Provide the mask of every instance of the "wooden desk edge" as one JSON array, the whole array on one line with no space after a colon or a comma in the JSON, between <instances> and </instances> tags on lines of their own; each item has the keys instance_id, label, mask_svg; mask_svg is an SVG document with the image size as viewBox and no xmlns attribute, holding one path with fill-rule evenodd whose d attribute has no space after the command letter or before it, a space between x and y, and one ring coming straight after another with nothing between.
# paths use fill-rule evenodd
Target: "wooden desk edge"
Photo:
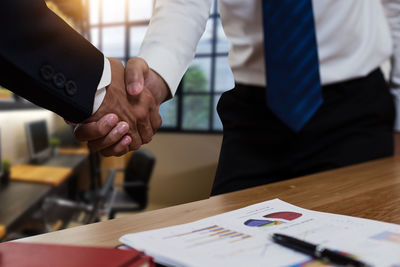
<instances>
[{"instance_id":1,"label":"wooden desk edge","mask_svg":"<svg viewBox=\"0 0 400 267\"><path fill-rule=\"evenodd\" d=\"M353 203L349 199L370 196L369 188L374 187L370 190L392 189L397 197L392 205L400 211L400 163L400 157L379 160L329 171L243 190L216 196L207 199L156 210L150 211L93 224L76 227L20 240L24 242L55 243L112 247L119 244L118 239L124 234L148 230L191 222L207 217L226 212L271 199L278 198L303 208L329 212L339 206L348 213L353 212L345 210L348 206L354 208L359 212L353 216L363 215L364 207L353 207ZM304 190L319 191L319 187L325 186L324 182L337 185L332 189L339 194L329 194L329 196L310 194ZM351 176L355 181L358 188L348 188L341 183L348 180L352 183ZM391 209L394 222L400 224L400 213L395 209ZM373 174L372 168L379 172L388 171L386 179L382 182L379 175ZM370 184L359 184L367 173L371 175ZM379 203L376 207L380 213L375 216L381 216L381 206L385 207L385 203ZM366 203L370 206L375 203ZM315 200L321 199L321 203ZM368 217L368 214L360 217ZM314 184L311 188L309 183Z\"/></svg>"}]
</instances>

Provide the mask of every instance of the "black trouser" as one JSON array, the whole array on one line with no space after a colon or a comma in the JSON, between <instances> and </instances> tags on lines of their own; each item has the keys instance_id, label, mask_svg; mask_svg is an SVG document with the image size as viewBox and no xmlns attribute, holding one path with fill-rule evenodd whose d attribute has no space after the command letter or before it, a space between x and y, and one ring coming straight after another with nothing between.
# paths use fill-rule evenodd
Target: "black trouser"
<instances>
[{"instance_id":1,"label":"black trouser","mask_svg":"<svg viewBox=\"0 0 400 267\"><path fill-rule=\"evenodd\" d=\"M293 132L280 121L270 110L266 105L265 88L237 84L235 88L224 93L220 98L217 109L224 126L223 134L223 140L218 167L212 193L213 195L232 191L340 167L374 159L393 155L393 141L394 105L391 94L380 70L376 70L365 77L323 87L324 102L317 112L299 133Z\"/></svg>"}]
</instances>

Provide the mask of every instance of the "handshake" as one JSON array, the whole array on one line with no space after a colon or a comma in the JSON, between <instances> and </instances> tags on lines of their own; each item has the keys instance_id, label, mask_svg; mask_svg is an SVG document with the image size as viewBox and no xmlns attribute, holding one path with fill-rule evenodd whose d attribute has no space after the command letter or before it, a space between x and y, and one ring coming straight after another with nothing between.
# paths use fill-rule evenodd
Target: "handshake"
<instances>
[{"instance_id":1,"label":"handshake","mask_svg":"<svg viewBox=\"0 0 400 267\"><path fill-rule=\"evenodd\" d=\"M111 68L111 83L106 90L106 94L102 103L98 110L89 118L85 121L77 126L74 133L76 139L80 141L87 141L89 147L92 151L99 152L105 156L120 156L130 151L139 149L141 145L150 142L153 136L160 127L162 122L159 112L159 107L161 103L171 96L168 87L165 82L158 74L151 70L143 59L139 58L133 58L128 61L125 69L120 61L113 58L109 59Z\"/></svg>"}]
</instances>

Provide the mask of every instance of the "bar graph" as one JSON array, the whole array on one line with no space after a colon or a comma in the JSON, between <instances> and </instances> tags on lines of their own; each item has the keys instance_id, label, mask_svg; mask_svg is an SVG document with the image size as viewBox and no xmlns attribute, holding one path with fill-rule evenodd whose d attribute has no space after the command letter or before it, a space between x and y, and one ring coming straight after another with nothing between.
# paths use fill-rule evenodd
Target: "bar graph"
<instances>
[{"instance_id":1,"label":"bar graph","mask_svg":"<svg viewBox=\"0 0 400 267\"><path fill-rule=\"evenodd\" d=\"M251 235L242 233L235 231L216 225L212 225L203 228L195 229L194 230L175 234L163 237L164 240L169 239L178 239L186 244L186 248L190 248L207 245L218 242L233 243L239 242L251 238Z\"/></svg>"}]
</instances>

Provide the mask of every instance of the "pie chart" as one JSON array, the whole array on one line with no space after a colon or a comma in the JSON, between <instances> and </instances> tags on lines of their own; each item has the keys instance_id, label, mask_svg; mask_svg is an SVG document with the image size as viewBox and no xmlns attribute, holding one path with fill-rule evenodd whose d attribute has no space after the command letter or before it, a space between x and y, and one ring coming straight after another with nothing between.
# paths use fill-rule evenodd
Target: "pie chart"
<instances>
[{"instance_id":1,"label":"pie chart","mask_svg":"<svg viewBox=\"0 0 400 267\"><path fill-rule=\"evenodd\" d=\"M302 216L302 214L300 213L294 212L285 211L281 212L277 212L262 216L265 218L278 219L282 219L290 221L294 220Z\"/></svg>"},{"instance_id":2,"label":"pie chart","mask_svg":"<svg viewBox=\"0 0 400 267\"><path fill-rule=\"evenodd\" d=\"M266 220L250 219L243 223L247 226L254 227L262 227L278 225L283 224L283 222L278 221Z\"/></svg>"}]
</instances>

